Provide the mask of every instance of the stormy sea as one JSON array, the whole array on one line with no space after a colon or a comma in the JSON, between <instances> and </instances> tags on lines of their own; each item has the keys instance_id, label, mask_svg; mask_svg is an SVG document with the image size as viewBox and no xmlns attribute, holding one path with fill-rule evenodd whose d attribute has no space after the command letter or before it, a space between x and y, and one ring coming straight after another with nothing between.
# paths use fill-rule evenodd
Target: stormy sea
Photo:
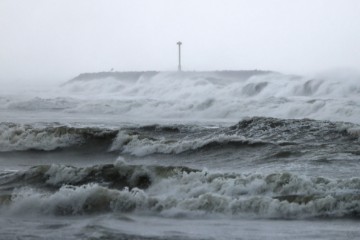
<instances>
[{"instance_id":1,"label":"stormy sea","mask_svg":"<svg viewBox=\"0 0 360 240\"><path fill-rule=\"evenodd\" d=\"M312 78L275 72L254 70L249 71L177 72L106 72L82 74L61 84L14 84L0 88L0 239L159 239L163 240L222 239L360 239L360 77L352 74L323 74Z\"/></svg>"}]
</instances>

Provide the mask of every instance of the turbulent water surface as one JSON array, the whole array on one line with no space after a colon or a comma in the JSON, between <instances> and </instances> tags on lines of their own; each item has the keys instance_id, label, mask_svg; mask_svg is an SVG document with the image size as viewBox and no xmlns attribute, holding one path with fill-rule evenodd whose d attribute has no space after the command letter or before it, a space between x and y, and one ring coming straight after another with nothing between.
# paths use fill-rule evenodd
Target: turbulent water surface
<instances>
[{"instance_id":1,"label":"turbulent water surface","mask_svg":"<svg viewBox=\"0 0 360 240\"><path fill-rule=\"evenodd\" d=\"M360 107L359 103L360 79L355 76L331 76L310 79L271 72L253 71L232 72L198 72L166 73L152 72L84 74L60 86L45 89L35 88L26 90L2 90L0 96L0 226L0 238L7 239L252 239L360 239L360 197L360 144Z\"/></svg>"}]
</instances>

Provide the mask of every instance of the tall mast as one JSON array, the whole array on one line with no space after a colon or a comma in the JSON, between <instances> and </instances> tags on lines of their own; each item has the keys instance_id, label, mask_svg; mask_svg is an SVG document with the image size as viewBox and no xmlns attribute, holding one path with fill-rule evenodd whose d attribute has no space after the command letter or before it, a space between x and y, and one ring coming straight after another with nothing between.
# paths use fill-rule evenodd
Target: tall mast
<instances>
[{"instance_id":1,"label":"tall mast","mask_svg":"<svg viewBox=\"0 0 360 240\"><path fill-rule=\"evenodd\" d=\"M182 42L181 41L177 42L177 43L179 50L178 49L179 53L179 54L178 58L179 57L178 61L179 59L178 67L178 71L182 71L181 66L181 46Z\"/></svg>"}]
</instances>

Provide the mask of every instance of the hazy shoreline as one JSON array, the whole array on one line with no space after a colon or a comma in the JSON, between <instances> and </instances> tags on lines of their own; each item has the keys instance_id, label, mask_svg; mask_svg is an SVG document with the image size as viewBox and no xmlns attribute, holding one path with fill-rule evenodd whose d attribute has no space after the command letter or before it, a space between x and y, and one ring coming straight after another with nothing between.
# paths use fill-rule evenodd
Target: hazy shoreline
<instances>
[{"instance_id":1,"label":"hazy shoreline","mask_svg":"<svg viewBox=\"0 0 360 240\"><path fill-rule=\"evenodd\" d=\"M185 77L190 75L193 76L212 76L230 78L235 78L246 79L256 75L273 74L279 74L275 71L259 70L221 70L217 71L183 71L179 72L173 71L108 71L88 73L82 73L67 82L80 81L84 81L107 78L120 79L136 80L140 78L140 77L145 78L150 78L156 75L165 73L165 74L169 73L174 74L178 76L183 76Z\"/></svg>"}]
</instances>

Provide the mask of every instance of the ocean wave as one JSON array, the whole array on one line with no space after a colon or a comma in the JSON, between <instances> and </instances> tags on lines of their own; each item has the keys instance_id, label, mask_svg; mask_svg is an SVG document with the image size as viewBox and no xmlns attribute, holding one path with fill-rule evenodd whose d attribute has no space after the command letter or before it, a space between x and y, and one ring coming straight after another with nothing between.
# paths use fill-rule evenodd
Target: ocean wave
<instances>
[{"instance_id":1,"label":"ocean wave","mask_svg":"<svg viewBox=\"0 0 360 240\"><path fill-rule=\"evenodd\" d=\"M0 152L16 151L37 150L50 151L52 150L74 146L80 146L84 144L103 140L104 141L116 136L117 131L108 129L92 128L82 128L70 127L58 124L50 124L51 126L37 126L26 124L0 123Z\"/></svg>"},{"instance_id":2,"label":"ocean wave","mask_svg":"<svg viewBox=\"0 0 360 240\"><path fill-rule=\"evenodd\" d=\"M3 194L6 188L7 198L2 194L1 209L11 214L35 213L68 215L107 212L134 212L140 214L151 214L173 217L224 215L225 216L239 216L288 219L322 217L329 218L360 217L360 178L340 179L334 179L319 177L309 177L285 172L266 174L218 173L180 167L173 167L129 165L122 161L109 165L102 165L83 168L78 168L62 166L42 166L36 167L22 173L14 173L18 178L15 182L19 182L19 186L14 186L14 176L1 179L1 190ZM133 184L134 176L146 176L150 180L146 186ZM123 182L119 185L111 185L108 181ZM117 177L113 178L114 174L120 176L127 181L122 181ZM38 176L40 171L43 177L29 178L29 176ZM47 188L38 183L52 186ZM35 182L27 181L36 178Z\"/></svg>"},{"instance_id":3,"label":"ocean wave","mask_svg":"<svg viewBox=\"0 0 360 240\"><path fill-rule=\"evenodd\" d=\"M8 109L16 110L35 111L43 110L52 111L59 111L74 108L76 107L78 103L76 100L69 98L64 97L50 98L45 98L36 97L26 100L10 102L7 106Z\"/></svg>"},{"instance_id":4,"label":"ocean wave","mask_svg":"<svg viewBox=\"0 0 360 240\"><path fill-rule=\"evenodd\" d=\"M251 118L245 118L237 124L230 127L236 134L243 135L250 138L268 139L274 141L280 140L285 141L307 141L311 140L316 141L330 141L342 139L345 140L353 140L358 128L358 125L349 123L341 122L319 121L308 119L284 119L260 117L255 117Z\"/></svg>"},{"instance_id":5,"label":"ocean wave","mask_svg":"<svg viewBox=\"0 0 360 240\"><path fill-rule=\"evenodd\" d=\"M73 90L77 92L106 92L110 93L115 92L129 93L138 95L146 93L146 96L154 96L158 95L159 91L169 90L173 93L179 90L184 91L191 91L194 89L187 89L188 85L194 86L199 90L210 87L216 87L220 89L230 90L229 86L238 86L229 93L241 93L244 97L255 96L272 96L270 94L281 97L296 96L309 96L348 97L351 95L357 95L360 91L358 80L359 76L355 73L324 73L313 78L291 75L287 75L275 72L267 71L258 71L232 71L186 72L125 72L121 73L114 72L94 73L82 74L63 85L66 89ZM172 87L177 86L176 90ZM165 95L170 97L170 94Z\"/></svg>"},{"instance_id":6,"label":"ocean wave","mask_svg":"<svg viewBox=\"0 0 360 240\"><path fill-rule=\"evenodd\" d=\"M346 128L347 133L351 135L352 136L360 138L360 127L356 126L358 127L350 127Z\"/></svg>"},{"instance_id":7,"label":"ocean wave","mask_svg":"<svg viewBox=\"0 0 360 240\"><path fill-rule=\"evenodd\" d=\"M29 185L30 186L36 185L35 186L50 190L58 188L64 185L68 185L77 186L89 183L98 183L109 188L121 189L125 187L132 188L140 188L144 189L149 187L157 178L168 177L183 172L188 172L197 171L199 170L178 166L149 166L127 165L120 156L119 159L113 164L98 165L80 168L72 166L52 164L53 165L42 165L36 166L24 171L16 172L7 172L0 175L0 186L10 186L13 188Z\"/></svg>"},{"instance_id":8,"label":"ocean wave","mask_svg":"<svg viewBox=\"0 0 360 240\"><path fill-rule=\"evenodd\" d=\"M28 96L0 98L3 108L12 111L58 112L76 115L90 114L100 116L107 115L116 115L139 121L148 119L213 120L235 121L247 117L260 116L286 118L308 118L321 120L344 121L359 123L358 117L360 113L359 96L360 89L358 76L333 77L324 75L313 78L280 74L281 73L248 71L250 73L241 72L185 72L181 73L171 72L163 72L147 74L141 73L130 73L130 75L117 73L86 74L44 94L34 93Z\"/></svg>"},{"instance_id":9,"label":"ocean wave","mask_svg":"<svg viewBox=\"0 0 360 240\"><path fill-rule=\"evenodd\" d=\"M359 140L359 126L355 124L339 122L319 121L307 119L282 119L259 117L246 118L231 127L211 127L191 125L143 125L132 127L117 127L109 128L63 125L58 123L38 124L26 124L0 123L0 152L37 150L46 151L53 151L58 149L69 148L76 150L81 150L124 153L140 157L155 154L173 154L192 153L200 151L208 151L233 148L239 150L243 147L284 146L303 144L304 146L310 142L314 144L336 144L340 146L348 144L357 144Z\"/></svg>"},{"instance_id":10,"label":"ocean wave","mask_svg":"<svg viewBox=\"0 0 360 240\"><path fill-rule=\"evenodd\" d=\"M212 129L199 128L194 131L188 130L184 131L181 127L170 127L162 129L158 126L153 126L143 127L136 129L124 129L119 131L110 148L111 151L118 151L140 157L155 154L171 154L192 153L200 151L207 151L229 149L229 148L240 151L244 147L250 147L259 148L265 146L281 147L302 145L302 148L310 148L317 145L337 145L340 150L343 145L342 151L346 149L346 144L350 145L357 144L359 139L357 133L358 125L340 122L318 121L307 119L283 119L260 117L255 117L251 118L247 118L232 126ZM291 153L292 149L288 148L283 150L287 153ZM301 149L295 149L296 152Z\"/></svg>"},{"instance_id":11,"label":"ocean wave","mask_svg":"<svg viewBox=\"0 0 360 240\"><path fill-rule=\"evenodd\" d=\"M112 151L119 150L123 153L127 153L139 157L154 154L178 154L186 152L192 152L202 150L206 151L207 150L223 148L249 146L259 146L269 144L265 142L248 139L238 135L228 135L224 133L220 133L197 137L190 135L181 139L171 139L163 137L155 138L144 135L131 133L124 131L120 131L117 136L110 149Z\"/></svg>"}]
</instances>

